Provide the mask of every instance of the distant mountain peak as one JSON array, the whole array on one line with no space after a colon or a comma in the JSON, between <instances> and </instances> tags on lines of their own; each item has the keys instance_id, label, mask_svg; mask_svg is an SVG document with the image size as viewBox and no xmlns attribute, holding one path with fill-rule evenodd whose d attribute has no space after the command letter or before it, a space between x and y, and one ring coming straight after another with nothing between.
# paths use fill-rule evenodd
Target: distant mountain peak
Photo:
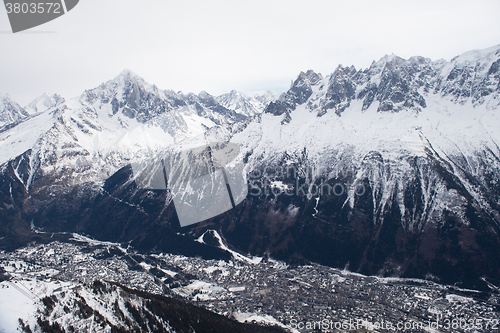
<instances>
[{"instance_id":1,"label":"distant mountain peak","mask_svg":"<svg viewBox=\"0 0 500 333\"><path fill-rule=\"evenodd\" d=\"M134 79L139 80L144 80L140 76L131 70L126 68L127 69L122 70L119 75L116 76L115 79L120 78Z\"/></svg>"},{"instance_id":2,"label":"distant mountain peak","mask_svg":"<svg viewBox=\"0 0 500 333\"><path fill-rule=\"evenodd\" d=\"M2 100L13 101L12 97L7 93L5 92L0 92L0 99Z\"/></svg>"},{"instance_id":3,"label":"distant mountain peak","mask_svg":"<svg viewBox=\"0 0 500 333\"><path fill-rule=\"evenodd\" d=\"M0 127L1 127L17 123L23 120L29 116L29 113L16 102L12 98L8 93L0 93Z\"/></svg>"},{"instance_id":4,"label":"distant mountain peak","mask_svg":"<svg viewBox=\"0 0 500 333\"><path fill-rule=\"evenodd\" d=\"M198 95L199 98L204 99L210 98L213 96L211 95L207 92L203 90L204 91L201 91Z\"/></svg>"},{"instance_id":5,"label":"distant mountain peak","mask_svg":"<svg viewBox=\"0 0 500 333\"><path fill-rule=\"evenodd\" d=\"M323 78L321 74L310 69L305 72L300 72L299 76L297 78L294 82L292 86L292 87L296 86L300 86L304 84L309 85L314 85L318 82Z\"/></svg>"},{"instance_id":6,"label":"distant mountain peak","mask_svg":"<svg viewBox=\"0 0 500 333\"><path fill-rule=\"evenodd\" d=\"M129 117L135 117L138 109L142 109L147 106L142 104L142 100L154 98L159 99L161 94L157 87L148 83L141 77L129 69L124 69L120 74L95 88L85 91L82 95L80 99L84 104L93 104L97 103L103 105L110 103L112 106L112 111L113 115L117 113L119 109L123 109L124 113Z\"/></svg>"},{"instance_id":7,"label":"distant mountain peak","mask_svg":"<svg viewBox=\"0 0 500 333\"><path fill-rule=\"evenodd\" d=\"M157 91L158 89L156 86L151 84L146 81L140 76L134 72L128 69L124 69L120 74L113 79L104 84L117 84L125 87L132 86L130 87L136 86L144 89L150 91Z\"/></svg>"},{"instance_id":8,"label":"distant mountain peak","mask_svg":"<svg viewBox=\"0 0 500 333\"><path fill-rule=\"evenodd\" d=\"M455 63L460 64L474 63L478 61L484 61L485 59L492 58L500 56L500 44L484 49L479 49L468 51L451 59L451 62Z\"/></svg>"},{"instance_id":9,"label":"distant mountain peak","mask_svg":"<svg viewBox=\"0 0 500 333\"><path fill-rule=\"evenodd\" d=\"M239 91L235 90L231 90L230 92L216 97L217 102L226 108L234 111L240 114L247 116L252 116L263 112L267 105L274 99L274 95L269 91L263 94L254 94L253 96L249 96Z\"/></svg>"},{"instance_id":10,"label":"distant mountain peak","mask_svg":"<svg viewBox=\"0 0 500 333\"><path fill-rule=\"evenodd\" d=\"M54 94L50 95L44 92L43 94L36 98L26 106L23 108L30 114L36 114L50 109L64 103L65 99L58 94Z\"/></svg>"},{"instance_id":11,"label":"distant mountain peak","mask_svg":"<svg viewBox=\"0 0 500 333\"><path fill-rule=\"evenodd\" d=\"M233 91L232 89L228 95L235 97L246 97L246 95L238 91L233 89Z\"/></svg>"}]
</instances>

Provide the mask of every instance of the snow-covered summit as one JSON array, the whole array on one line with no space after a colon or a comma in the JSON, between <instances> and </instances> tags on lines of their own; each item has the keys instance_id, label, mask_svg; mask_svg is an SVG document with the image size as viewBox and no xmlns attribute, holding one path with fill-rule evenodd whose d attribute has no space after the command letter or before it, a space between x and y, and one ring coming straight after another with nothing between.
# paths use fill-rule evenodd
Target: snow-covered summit
<instances>
[{"instance_id":1,"label":"snow-covered summit","mask_svg":"<svg viewBox=\"0 0 500 333\"><path fill-rule=\"evenodd\" d=\"M478 62L483 62L486 60L496 60L500 55L500 44L485 49L481 49L468 51L451 59L450 63L451 62L457 65L467 65L474 64Z\"/></svg>"},{"instance_id":2,"label":"snow-covered summit","mask_svg":"<svg viewBox=\"0 0 500 333\"><path fill-rule=\"evenodd\" d=\"M46 111L59 105L63 103L66 100L57 94L48 95L46 92L40 96L36 98L26 106L23 108L31 115Z\"/></svg>"},{"instance_id":3,"label":"snow-covered summit","mask_svg":"<svg viewBox=\"0 0 500 333\"><path fill-rule=\"evenodd\" d=\"M4 126L13 124L21 121L29 116L28 112L24 109L16 102L12 99L10 95L6 93L0 93L0 128Z\"/></svg>"},{"instance_id":4,"label":"snow-covered summit","mask_svg":"<svg viewBox=\"0 0 500 333\"><path fill-rule=\"evenodd\" d=\"M500 104L499 92L500 94L500 45L482 50L476 50L467 52L454 58L448 63L444 67L441 73L442 81L437 85L436 90L439 90L442 96L448 96L457 103L463 104L470 101L475 105L486 103L492 109L498 107Z\"/></svg>"}]
</instances>

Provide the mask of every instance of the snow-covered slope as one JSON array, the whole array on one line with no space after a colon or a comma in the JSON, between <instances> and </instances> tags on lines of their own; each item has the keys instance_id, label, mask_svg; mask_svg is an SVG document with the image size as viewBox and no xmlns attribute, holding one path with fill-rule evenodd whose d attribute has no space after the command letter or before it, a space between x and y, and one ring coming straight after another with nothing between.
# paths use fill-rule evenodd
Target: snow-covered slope
<instances>
[{"instance_id":1,"label":"snow-covered slope","mask_svg":"<svg viewBox=\"0 0 500 333\"><path fill-rule=\"evenodd\" d=\"M36 321L35 314L38 307L37 299L46 295L45 291L51 289L51 284L47 284L46 288L41 288L40 284L33 280L19 280L15 281L4 281L0 283L0 332L7 333L16 332L20 324L19 319L21 319L24 324L34 327Z\"/></svg>"},{"instance_id":2,"label":"snow-covered slope","mask_svg":"<svg viewBox=\"0 0 500 333\"><path fill-rule=\"evenodd\" d=\"M0 283L0 332L10 333L19 331L28 332L146 332L202 332L216 328L221 332L280 332L275 329L242 324L196 306L171 298L125 287L115 283L95 281L90 285L70 282L14 279Z\"/></svg>"},{"instance_id":3,"label":"snow-covered slope","mask_svg":"<svg viewBox=\"0 0 500 333\"><path fill-rule=\"evenodd\" d=\"M210 237L212 245L216 246L221 249L230 253L234 259L252 264L257 264L261 262L262 258L260 257L254 257L250 258L234 251L228 248L221 237L216 230L208 230L195 240L198 242L203 244L207 244L206 243L205 237Z\"/></svg>"},{"instance_id":4,"label":"snow-covered slope","mask_svg":"<svg viewBox=\"0 0 500 333\"><path fill-rule=\"evenodd\" d=\"M425 111L406 110L396 113L378 113L375 105L364 111L361 103L355 101L339 116L332 111L318 119L305 104L296 107L287 123L283 124L284 117L266 113L231 137L231 141L243 147L244 153L250 154L248 171L256 169L263 163L270 164L279 169L283 167L282 163L297 165L300 170L309 171L310 175L304 174L310 185L323 176L327 179L348 178L350 191L346 203L352 207L355 201L354 190L360 181L368 177L373 193L374 203L382 209L388 199L398 198L402 216L409 214L403 201L405 193L415 177L415 159L426 165L427 154L438 156L449 164L450 172L459 176L473 195L484 208L491 210L488 204L489 191L484 193L484 189L496 183L488 184L489 179L484 178L484 168L494 167L493 171L498 172L498 145L500 141L500 133L495 125L500 123L500 114L481 105L475 108L471 104L457 105L433 95L427 98L428 107ZM439 205L444 205L444 198L454 201L456 197L447 195L442 183L435 183L422 179L426 206L436 199L435 195L444 196ZM226 133L213 135L212 140L227 138ZM471 185L467 175L472 175L479 184ZM303 151L307 151L306 166L303 159ZM418 173L432 170L428 165ZM426 178L431 175L419 174ZM480 188L474 186L480 184L484 187ZM411 217L412 222L419 223Z\"/></svg>"}]
</instances>

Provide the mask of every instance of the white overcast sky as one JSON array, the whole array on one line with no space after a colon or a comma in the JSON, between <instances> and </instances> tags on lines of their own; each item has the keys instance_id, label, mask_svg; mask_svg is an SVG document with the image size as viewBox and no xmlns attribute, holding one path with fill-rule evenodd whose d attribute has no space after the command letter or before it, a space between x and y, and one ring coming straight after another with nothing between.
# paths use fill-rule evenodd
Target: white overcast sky
<instances>
[{"instance_id":1,"label":"white overcast sky","mask_svg":"<svg viewBox=\"0 0 500 333\"><path fill-rule=\"evenodd\" d=\"M44 92L60 94L69 99L118 75L124 68L128 68L160 88L198 93L203 90L216 95L235 89L248 93L267 90L283 92L300 71L312 69L325 75L329 74L340 64L366 68L372 62L391 52L404 58L420 55L434 59L449 59L468 50L486 48L500 43L500 0L412 0L385 1L365 0L311 0L305 1L283 0L217 0L81 0L74 9L58 19L22 33L12 34L4 6L0 6L0 92L6 92L23 105Z\"/></svg>"}]
</instances>

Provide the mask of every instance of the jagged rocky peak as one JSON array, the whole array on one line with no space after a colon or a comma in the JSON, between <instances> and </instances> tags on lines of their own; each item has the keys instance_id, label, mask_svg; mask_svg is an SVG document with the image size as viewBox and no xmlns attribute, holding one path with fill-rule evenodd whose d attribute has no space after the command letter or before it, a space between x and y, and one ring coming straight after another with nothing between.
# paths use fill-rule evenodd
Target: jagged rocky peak
<instances>
[{"instance_id":1,"label":"jagged rocky peak","mask_svg":"<svg viewBox=\"0 0 500 333\"><path fill-rule=\"evenodd\" d=\"M85 91L80 98L81 103L95 110L99 109L107 111L111 118L117 114L136 120L142 124L164 116L169 112L175 110L187 115L197 115L208 119L217 124L241 120L245 117L220 105L214 97L207 92L203 91L197 95L193 93L177 93L172 90L161 90L147 82L136 74L129 70L125 70L119 75L94 89Z\"/></svg>"},{"instance_id":2,"label":"jagged rocky peak","mask_svg":"<svg viewBox=\"0 0 500 333\"><path fill-rule=\"evenodd\" d=\"M427 107L426 96L437 93L453 102L463 104L471 101L474 106L487 102L490 108L498 107L500 100L498 96L500 89L500 45L489 49L467 52L449 61L441 60L435 61L417 55L406 60L393 54L384 56L379 61L373 61L368 69L356 70L354 66L349 67L339 66L328 78L326 93L313 94L313 86L325 80L313 71L301 72L288 91L267 107L266 112L279 116L286 114L283 120L292 118L291 111L295 110L297 106L305 103L311 111L316 111L317 116L322 116L331 110L340 116L351 105L353 100L362 100L362 110L366 112L373 104L378 112L399 112L405 110L420 112Z\"/></svg>"},{"instance_id":3,"label":"jagged rocky peak","mask_svg":"<svg viewBox=\"0 0 500 333\"><path fill-rule=\"evenodd\" d=\"M395 55L391 54L392 55L386 55L377 61L373 60L371 65L368 70L369 70L370 74L373 75L380 74L385 67L387 63L392 61L396 58L400 58Z\"/></svg>"},{"instance_id":4,"label":"jagged rocky peak","mask_svg":"<svg viewBox=\"0 0 500 333\"><path fill-rule=\"evenodd\" d=\"M140 76L131 70L126 68L116 77L115 76L115 80L119 80L138 81L144 81Z\"/></svg>"},{"instance_id":5,"label":"jagged rocky peak","mask_svg":"<svg viewBox=\"0 0 500 333\"><path fill-rule=\"evenodd\" d=\"M129 118L135 118L140 122L145 122L152 119L156 115L163 113L170 108L178 101L171 103L167 96L172 95L159 90L156 86L148 83L139 76L130 70L126 69L120 73L117 77L102 84L98 87L90 90L86 90L81 96L80 101L84 104L99 108L110 106L110 117L120 112L125 116Z\"/></svg>"},{"instance_id":6,"label":"jagged rocky peak","mask_svg":"<svg viewBox=\"0 0 500 333\"><path fill-rule=\"evenodd\" d=\"M386 63L380 75L380 80L374 92L375 100L380 101L378 111L400 111L404 109L415 109L419 111L427 106L425 100L418 91L428 80L422 70L429 63L424 63L423 67L418 63L414 63L408 59L408 61L398 57L395 57ZM364 108L368 108L372 101L365 99Z\"/></svg>"},{"instance_id":7,"label":"jagged rocky peak","mask_svg":"<svg viewBox=\"0 0 500 333\"><path fill-rule=\"evenodd\" d=\"M160 90L156 86L151 84L147 82L141 77L135 73L130 70L125 69L116 77L112 80L105 84L109 84L116 85L118 94L122 93L121 94L124 99L130 98L134 94L141 94L141 97L147 95L145 94L161 95Z\"/></svg>"},{"instance_id":8,"label":"jagged rocky peak","mask_svg":"<svg viewBox=\"0 0 500 333\"><path fill-rule=\"evenodd\" d=\"M158 89L155 86L148 83L145 80L135 73L128 69L125 69L117 76L113 79L106 82L102 84L97 88L90 90L90 92L108 92L119 100L124 99L130 99L132 95L140 93L158 93ZM91 96L91 94L87 94Z\"/></svg>"},{"instance_id":9,"label":"jagged rocky peak","mask_svg":"<svg viewBox=\"0 0 500 333\"><path fill-rule=\"evenodd\" d=\"M279 99L280 100L292 103L302 104L311 96L312 92L312 86L316 85L323 78L320 74L316 73L312 70L308 70L307 72L302 72L298 75L297 79L293 82L288 92L282 95Z\"/></svg>"},{"instance_id":10,"label":"jagged rocky peak","mask_svg":"<svg viewBox=\"0 0 500 333\"><path fill-rule=\"evenodd\" d=\"M244 94L238 91L233 89L234 90L229 91L231 92L225 95L227 95L231 97L244 97Z\"/></svg>"},{"instance_id":11,"label":"jagged rocky peak","mask_svg":"<svg viewBox=\"0 0 500 333\"><path fill-rule=\"evenodd\" d=\"M426 92L431 90L438 74L439 67L429 59L422 57L413 57L407 60L394 55L386 56L376 62L373 62L369 69L362 71L358 73L359 80L357 80L357 85L364 85L355 98L363 100L362 110L366 110L371 106L373 102L378 101L377 111L382 112L389 111L394 112L398 112L402 110L410 110L420 111L427 106L425 99L421 94L421 87Z\"/></svg>"},{"instance_id":12,"label":"jagged rocky peak","mask_svg":"<svg viewBox=\"0 0 500 333\"><path fill-rule=\"evenodd\" d=\"M301 72L298 77L293 83L290 89L286 95L285 94L286 101L299 104L303 104L312 94L312 86L316 85L323 78L320 74L316 73L312 70L309 70L305 73Z\"/></svg>"},{"instance_id":13,"label":"jagged rocky peak","mask_svg":"<svg viewBox=\"0 0 500 333\"><path fill-rule=\"evenodd\" d=\"M378 101L379 105L377 111L382 112L386 111L397 112L404 110L414 110L418 112L427 107L425 95L435 91L436 85L440 79L442 69L446 62L442 60L434 61L430 59L418 56L412 57L407 60L394 56L384 62L380 61L370 68L367 72L371 84L368 85L369 92L364 100L363 106L363 110L367 109L373 101ZM382 72L378 73L380 63L383 63ZM360 94L362 96L364 92Z\"/></svg>"},{"instance_id":14,"label":"jagged rocky peak","mask_svg":"<svg viewBox=\"0 0 500 333\"><path fill-rule=\"evenodd\" d=\"M249 100L247 96L240 92L236 90L231 90L230 92L216 97L216 100L223 106L227 108L235 111L241 113L249 115L247 111Z\"/></svg>"},{"instance_id":15,"label":"jagged rocky peak","mask_svg":"<svg viewBox=\"0 0 500 333\"><path fill-rule=\"evenodd\" d=\"M323 79L322 75L311 70L306 71L308 72L301 72L297 78L292 84L289 90L281 95L277 100L272 102L266 107L265 112L279 116L284 114L283 123L288 123L290 120L290 112L295 110L296 106L303 104L310 98L313 93L312 87L320 83Z\"/></svg>"},{"instance_id":16,"label":"jagged rocky peak","mask_svg":"<svg viewBox=\"0 0 500 333\"><path fill-rule=\"evenodd\" d=\"M209 117L206 108L212 109L210 110L215 111L220 113L224 113L228 110L222 106L218 103L214 97L205 91L201 91L197 96L191 93L191 99L196 109L199 116L205 117Z\"/></svg>"},{"instance_id":17,"label":"jagged rocky peak","mask_svg":"<svg viewBox=\"0 0 500 333\"><path fill-rule=\"evenodd\" d=\"M293 85L294 86L299 86L304 84L313 85L317 84L321 79L323 79L322 75L319 73L317 73L312 70L308 70L307 72L301 72L296 80Z\"/></svg>"},{"instance_id":18,"label":"jagged rocky peak","mask_svg":"<svg viewBox=\"0 0 500 333\"><path fill-rule=\"evenodd\" d=\"M0 93L0 127L20 122L21 121L29 116L28 112L12 99L10 95L6 93Z\"/></svg>"},{"instance_id":19,"label":"jagged rocky peak","mask_svg":"<svg viewBox=\"0 0 500 333\"><path fill-rule=\"evenodd\" d=\"M348 67L342 67L340 64L330 77L325 100L321 109L318 113L318 116L322 116L330 109L335 109L335 113L339 115L349 106L351 101L355 95L356 89L356 84L353 80L357 71L354 66Z\"/></svg>"}]
</instances>

